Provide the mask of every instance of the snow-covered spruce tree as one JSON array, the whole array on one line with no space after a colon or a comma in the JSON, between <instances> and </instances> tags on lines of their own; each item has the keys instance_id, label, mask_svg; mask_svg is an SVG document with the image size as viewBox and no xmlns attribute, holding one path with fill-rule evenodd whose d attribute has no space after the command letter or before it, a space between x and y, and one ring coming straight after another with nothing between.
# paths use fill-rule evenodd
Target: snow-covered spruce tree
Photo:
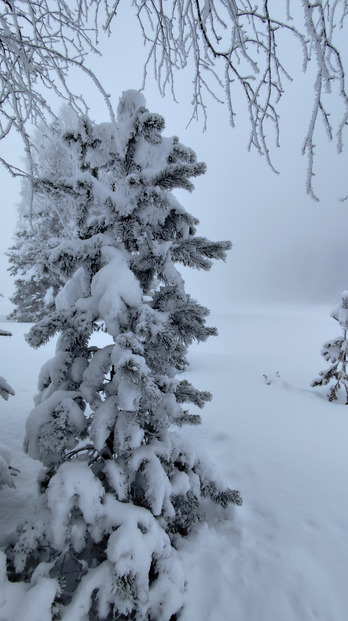
<instances>
[{"instance_id":1,"label":"snow-covered spruce tree","mask_svg":"<svg viewBox=\"0 0 348 621\"><path fill-rule=\"evenodd\" d=\"M337 400L340 389L344 389L346 394L346 405L348 405L348 333L348 291L344 291L341 296L340 304L332 311L331 315L340 325L343 332L342 336L330 340L324 343L321 353L327 362L331 363L327 370L320 371L319 377L312 382L312 387L327 385L332 382L334 383L330 388L327 395L329 401Z\"/></svg>"},{"instance_id":2,"label":"snow-covered spruce tree","mask_svg":"<svg viewBox=\"0 0 348 621\"><path fill-rule=\"evenodd\" d=\"M15 245L10 248L8 253L10 265L9 270L15 278L14 284L15 290L10 301L16 306L11 312L8 319L20 322L34 322L40 320L46 314L45 301L54 301L54 290L58 291L57 282L52 283L47 268L47 257L49 253L47 234L41 235L37 227L31 227L26 215L20 219L22 228L17 230Z\"/></svg>"},{"instance_id":3,"label":"snow-covered spruce tree","mask_svg":"<svg viewBox=\"0 0 348 621\"><path fill-rule=\"evenodd\" d=\"M54 301L55 294L64 283L57 283L48 270L48 259L52 245L57 245L59 241L52 231L50 238L49 220L45 226L45 220L42 211L37 219L37 214L33 209L31 218L30 207L27 212L21 212L22 205L29 206L25 201L25 192L22 203L19 207L20 213L17 224L17 230L15 234L15 243L7 252L10 265L9 270L14 279L14 293L10 299L15 306L8 317L8 319L20 322L36 322L46 315L45 300Z\"/></svg>"},{"instance_id":4,"label":"snow-covered spruce tree","mask_svg":"<svg viewBox=\"0 0 348 621\"><path fill-rule=\"evenodd\" d=\"M63 138L66 127L73 128L77 121L77 116L65 105L61 110L58 118L48 127L42 123L34 134L33 142L32 165L36 173L36 181L32 182L25 178L22 183L22 196L19 206L15 242L8 252L10 266L9 270L15 278L15 292L10 300L16 305L9 318L19 321L30 322L38 321L45 316L47 305L53 301L58 291L64 284L66 279L49 269L49 257L52 249L64 239L69 239L75 232L73 182L76 172L76 161Z\"/></svg>"},{"instance_id":5,"label":"snow-covered spruce tree","mask_svg":"<svg viewBox=\"0 0 348 621\"><path fill-rule=\"evenodd\" d=\"M204 173L205 165L197 162L195 152L179 143L178 138L163 138L164 118L148 112L142 94L128 90L119 102L117 136L110 124L94 125L85 116L77 129L64 137L79 161L79 173L75 181L77 239L61 243L50 255L50 268L68 279L56 298L54 309L30 331L28 341L36 348L59 332L55 357L44 365L39 378L39 393L26 425L26 447L29 454L47 466L40 482L44 505L42 518L22 527L15 545L8 551L11 580L27 581L33 589L43 580L50 586L53 619L126 619L166 621L175 619L182 606L185 577L176 551L177 543L214 508L225 513L228 504L241 504L239 493L227 488L176 426L200 423L200 417L187 411L185 403L202 407L212 395L175 376L187 367L186 352L193 340L204 341L217 330L206 326L208 311L187 294L176 263L207 270L215 259L224 259L231 242L212 242L196 235L197 218L187 213L172 194L173 188L193 189L191 178ZM89 339L102 321L111 340L100 348Z\"/></svg>"}]
</instances>

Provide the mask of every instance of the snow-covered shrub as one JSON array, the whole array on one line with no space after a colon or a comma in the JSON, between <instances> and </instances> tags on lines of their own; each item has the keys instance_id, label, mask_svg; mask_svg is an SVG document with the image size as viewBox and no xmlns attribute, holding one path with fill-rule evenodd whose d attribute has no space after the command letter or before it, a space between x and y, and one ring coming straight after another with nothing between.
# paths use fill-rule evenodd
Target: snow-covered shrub
<instances>
[{"instance_id":1,"label":"snow-covered shrub","mask_svg":"<svg viewBox=\"0 0 348 621\"><path fill-rule=\"evenodd\" d=\"M3 485L7 485L11 487L15 487L13 477L18 471L11 467L11 453L9 449L4 445L0 443L0 489ZM4 377L0 376L0 395L3 399L8 400L9 396L15 394L14 390L8 383ZM0 336L11 336L10 332L0 329Z\"/></svg>"},{"instance_id":2,"label":"snow-covered shrub","mask_svg":"<svg viewBox=\"0 0 348 621\"><path fill-rule=\"evenodd\" d=\"M28 580L34 587L42 580L52 579L57 586L51 599L54 619L126 619L168 621L175 618L182 606L185 578L176 550L178 541L214 508L241 503L239 493L226 487L199 452L177 428L187 424L198 425L200 417L186 408L189 403L201 408L212 397L176 375L187 367L187 348L194 340L204 341L217 330L206 326L207 310L187 294L176 263L209 270L213 259L224 259L231 242L212 242L196 235L197 219L186 212L171 192L176 188L194 189L190 179L205 172L205 165L197 162L195 153L174 138L162 138L163 118L146 110L144 96L129 90L119 102L117 135L110 124L95 125L86 117L81 118L78 128L64 136L76 158L79 170L73 186L77 236L56 246L49 256L49 268L66 282L56 297L54 309L29 331L28 342L36 348L59 332L55 358L44 365L39 378L39 393L26 425L26 449L33 458L41 460L47 469L40 480L45 509L36 523L24 525L14 546L8 551L11 580ZM90 338L102 325L110 337L109 344L98 348Z\"/></svg>"},{"instance_id":3,"label":"snow-covered shrub","mask_svg":"<svg viewBox=\"0 0 348 621\"><path fill-rule=\"evenodd\" d=\"M0 395L3 399L8 400L9 396L15 394L14 389L9 385L7 381L4 377L0 376ZM0 336L12 336L11 332L0 329Z\"/></svg>"},{"instance_id":4,"label":"snow-covered shrub","mask_svg":"<svg viewBox=\"0 0 348 621\"><path fill-rule=\"evenodd\" d=\"M344 291L341 296L340 304L332 311L331 316L338 322L342 329L343 334L324 343L321 353L324 358L327 362L331 363L328 369L319 372L319 377L312 382L313 387L326 385L332 382L333 384L330 388L327 395L329 401L337 400L340 389L345 389L346 406L348 403L348 371L347 367L348 363L348 340L347 336L348 324L348 291Z\"/></svg>"},{"instance_id":5,"label":"snow-covered shrub","mask_svg":"<svg viewBox=\"0 0 348 621\"><path fill-rule=\"evenodd\" d=\"M7 446L0 444L0 488L5 485L11 487L15 487L15 484L13 478L19 471L11 466L11 452Z\"/></svg>"}]
</instances>

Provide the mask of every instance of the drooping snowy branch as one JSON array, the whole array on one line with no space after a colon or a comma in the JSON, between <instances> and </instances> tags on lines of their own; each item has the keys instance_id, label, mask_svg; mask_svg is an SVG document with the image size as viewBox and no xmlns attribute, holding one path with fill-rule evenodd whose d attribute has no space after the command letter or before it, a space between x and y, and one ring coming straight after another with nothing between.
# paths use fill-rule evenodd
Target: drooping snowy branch
<instances>
[{"instance_id":1,"label":"drooping snowy branch","mask_svg":"<svg viewBox=\"0 0 348 621\"><path fill-rule=\"evenodd\" d=\"M192 119L202 116L206 125L209 97L227 104L232 127L238 121L238 92L243 94L249 117L249 149L256 149L274 170L272 147L280 144L280 113L279 102L291 77L289 53L284 34L294 38L302 52L302 70L314 64L317 77L313 85L313 112L308 121L308 130L304 139L303 151L308 161L307 192L316 199L313 184L316 136L320 121L324 123L330 140L336 136L338 152L342 151L348 116L348 106L343 49L345 24L348 11L346 0L287 0L286 4L264 0L259 4L246 0L132 0L127 17L137 19L148 52L144 65L144 83L148 72L153 73L163 96L169 91L175 99L177 72L185 70L192 73ZM86 101L69 86L68 75L70 67L77 67L87 74L104 98L110 117L114 119L112 106L106 91L88 64L88 52L99 52L98 35L102 29L112 34L113 25L121 18L118 12L121 0L75 0L69 3L65 0L24 0L20 3L13 0L0 0L0 139L5 137L14 129L20 132L24 140L26 151L30 154L31 145L26 128L27 122L53 114L44 92L51 91L80 111L86 111ZM0 158L12 175L25 174L9 162ZM333 121L335 104L339 99L341 106L339 118Z\"/></svg>"},{"instance_id":2,"label":"drooping snowy branch","mask_svg":"<svg viewBox=\"0 0 348 621\"><path fill-rule=\"evenodd\" d=\"M175 98L175 80L177 70L190 69L193 76L192 119L202 114L206 124L208 96L227 104L232 127L237 123L237 92L243 93L248 110L250 126L249 149L254 148L263 156L274 171L272 145L278 146L280 141L280 120L279 101L286 89L286 83L291 79L287 47L282 40L284 33L293 37L301 49L303 60L302 68L305 72L310 63L316 67L317 78L313 86L313 111L308 121L308 130L304 139L303 152L307 157L308 169L306 188L308 194L317 200L313 184L315 157L315 137L321 120L331 141L336 135L338 152L343 150L343 134L348 120L348 101L342 45L342 32L348 12L347 3L342 0L321 0L314 2L303 0L288 0L285 6L265 0L258 5L248 0L178 0L170 2L133 0L144 39L149 44L144 76L145 78L151 64L162 95L169 89ZM338 98L342 105L341 115L334 126L333 113Z\"/></svg>"},{"instance_id":3,"label":"drooping snowy branch","mask_svg":"<svg viewBox=\"0 0 348 621\"><path fill-rule=\"evenodd\" d=\"M347 124L348 116L348 95L345 80L345 71L340 51L334 44L334 32L338 25L342 28L344 20L348 12L347 3L337 2L316 2L310 3L305 0L302 0L306 27L309 37L308 49L310 58L313 54L317 69L317 74L314 86L313 103L313 109L303 147L303 154L307 154L308 160L308 170L306 188L309 195L318 200L313 188L315 144L315 136L318 119L321 118L330 141L336 133L338 151L343 152L343 132ZM336 95L343 105L343 112L335 133L330 117L331 113L330 97L332 93ZM341 16L337 15L338 9L342 11Z\"/></svg>"}]
</instances>

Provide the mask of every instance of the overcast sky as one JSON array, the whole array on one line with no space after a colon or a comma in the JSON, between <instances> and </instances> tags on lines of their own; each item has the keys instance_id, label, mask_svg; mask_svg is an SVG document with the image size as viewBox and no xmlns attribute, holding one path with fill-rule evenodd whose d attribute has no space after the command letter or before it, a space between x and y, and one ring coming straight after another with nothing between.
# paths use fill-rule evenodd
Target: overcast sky
<instances>
[{"instance_id":1,"label":"overcast sky","mask_svg":"<svg viewBox=\"0 0 348 621\"><path fill-rule=\"evenodd\" d=\"M166 121L165 135L178 135L181 141L195 150L199 160L207 162L207 173L195 182L196 188L192 194L181 192L180 199L183 205L201 220L198 233L214 240L230 239L234 245L226 264L214 266L210 274L185 271L187 290L211 307L219 309L233 303L284 302L292 303L314 301L335 303L343 288L348 288L348 248L346 237L348 226L348 202L340 202L339 197L348 193L348 182L344 180L348 153L337 157L334 144L328 145L323 136L318 139L323 148L317 162L316 188L321 198L321 203L315 203L305 195L306 162L300 153L310 109L311 74L304 76L297 70L295 80L284 97L281 110L282 118L281 148L273 153L275 164L280 171L278 177L268 168L266 162L254 153L247 153L249 130L242 99L240 105L237 129L229 128L227 111L216 103L208 102L208 131L202 132L202 123L193 122L186 128L191 113L190 98L190 76L185 74L178 76L177 89L178 103L174 103L169 93L165 99L161 98L152 79L148 80L144 93L149 110L163 114ZM121 12L110 39L102 41L103 58L90 58L90 64L109 93L114 107L122 92L130 88L140 88L142 83L142 67L145 54L140 35L133 20ZM15 206L19 198L19 185L2 169L0 173L3 209L2 253L11 243L15 219ZM97 122L108 121L105 104L89 83L74 75L74 84L79 84L90 106L90 117ZM0 290L7 296L12 289L9 275L2 270ZM22 144L12 139L0 148L22 155ZM294 65L301 59L292 45L289 49ZM6 266L6 259L1 254L2 265Z\"/></svg>"}]
</instances>

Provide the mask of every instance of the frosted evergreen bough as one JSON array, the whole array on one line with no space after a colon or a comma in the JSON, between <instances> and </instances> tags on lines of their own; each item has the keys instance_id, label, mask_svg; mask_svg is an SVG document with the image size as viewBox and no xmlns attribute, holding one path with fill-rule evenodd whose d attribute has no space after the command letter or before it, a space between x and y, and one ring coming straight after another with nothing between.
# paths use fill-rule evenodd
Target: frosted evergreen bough
<instances>
[{"instance_id":1,"label":"frosted evergreen bough","mask_svg":"<svg viewBox=\"0 0 348 621\"><path fill-rule=\"evenodd\" d=\"M127 91L119 101L116 134L112 124L96 125L83 116L76 127L63 135L79 166L73 184L66 184L66 191L74 198L75 224L71 238L62 240L49 254L49 270L64 282L49 313L31 329L27 341L37 348L58 332L55 357L44 365L39 376L39 392L26 426L26 449L33 458L41 460L46 469L40 478L43 508L34 524L23 525L13 546L8 550L9 580L27 583L27 592L49 583L53 620L123 619L173 621L182 609L185 578L177 550L178 543L200 522L206 520L213 510L229 518L228 505L241 504L239 492L229 489L180 429L183 425L200 423L199 414L189 412L188 403L201 409L212 396L176 376L187 367L187 350L192 341L204 341L217 330L206 325L208 311L187 293L176 263L208 271L214 259L224 259L231 242L212 242L196 235L197 219L186 212L171 191L176 188L194 189L191 179L205 172L205 164L197 162L195 153L174 138L163 138L164 119L146 110L144 97L136 91ZM109 337L104 346L94 344L92 334L104 327Z\"/></svg>"},{"instance_id":2,"label":"frosted evergreen bough","mask_svg":"<svg viewBox=\"0 0 348 621\"><path fill-rule=\"evenodd\" d=\"M348 340L347 336L348 326L348 291L344 291L341 296L340 304L332 311L331 315L340 325L343 332L342 336L330 340L324 343L321 353L324 358L327 362L331 363L328 369L319 372L319 377L312 382L312 387L320 386L324 386L332 383L327 395L329 401L337 400L339 391L344 388L346 399L345 404L348 405L348 371L347 367L348 363Z\"/></svg>"}]
</instances>

